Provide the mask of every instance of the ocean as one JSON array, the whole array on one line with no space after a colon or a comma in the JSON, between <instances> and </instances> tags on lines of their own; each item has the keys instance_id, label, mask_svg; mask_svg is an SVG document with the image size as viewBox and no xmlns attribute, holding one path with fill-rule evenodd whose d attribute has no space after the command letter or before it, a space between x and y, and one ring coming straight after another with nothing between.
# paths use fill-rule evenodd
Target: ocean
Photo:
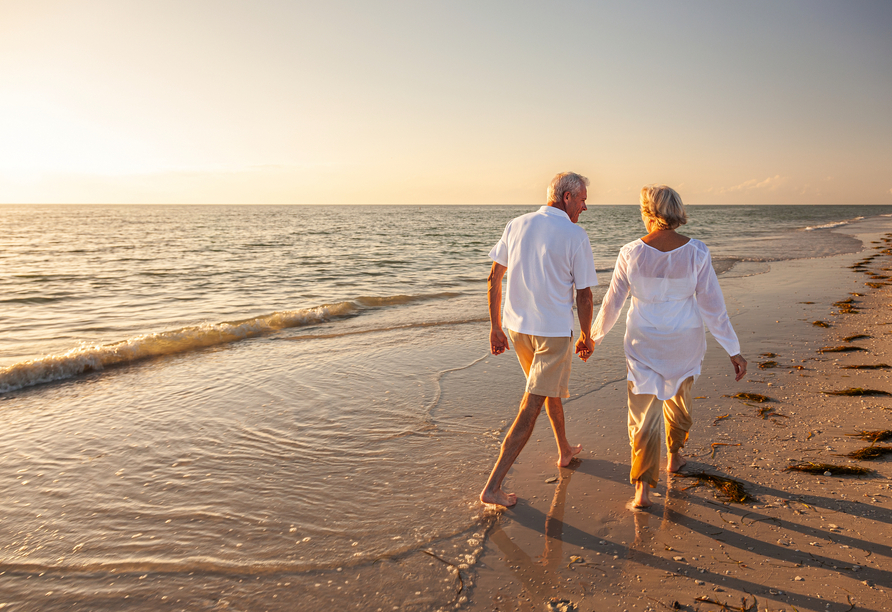
<instances>
[{"instance_id":1,"label":"ocean","mask_svg":"<svg viewBox=\"0 0 892 612\"><path fill-rule=\"evenodd\" d=\"M0 608L53 610L196 609L293 610L328 605L364 610L431 610L459 606L472 581L490 519L477 498L523 391L514 357L489 356L485 280L491 263L486 256L509 220L537 206L0 206L0 214ZM822 257L861 250L860 241L832 230L877 215L892 216L892 206L689 206L685 233L708 244L720 278L764 273L777 260ZM591 238L603 296L619 246L644 234L636 206L592 206L579 220ZM623 378L622 355L615 355L616 368L605 377Z\"/></svg>"}]
</instances>

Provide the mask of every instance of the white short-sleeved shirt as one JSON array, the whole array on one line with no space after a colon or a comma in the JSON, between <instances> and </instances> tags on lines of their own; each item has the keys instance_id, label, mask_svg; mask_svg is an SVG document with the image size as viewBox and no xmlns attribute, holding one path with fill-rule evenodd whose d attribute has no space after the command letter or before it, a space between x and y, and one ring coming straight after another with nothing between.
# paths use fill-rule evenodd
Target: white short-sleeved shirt
<instances>
[{"instance_id":1,"label":"white short-sleeved shirt","mask_svg":"<svg viewBox=\"0 0 892 612\"><path fill-rule=\"evenodd\" d=\"M572 222L564 211L550 206L542 206L539 210L518 217L508 223L500 239L490 252L490 258L507 268L507 287L503 318L504 326L516 332L545 337L562 337L573 336L573 288L582 289L598 284L590 241L585 230Z\"/></svg>"},{"instance_id":2,"label":"white short-sleeved shirt","mask_svg":"<svg viewBox=\"0 0 892 612\"><path fill-rule=\"evenodd\" d=\"M692 239L686 244L671 251L663 252L648 245L639 239L625 245L620 251L609 288L592 328L592 337L597 345L616 323L627 295L632 295L624 343L629 380L634 383L633 393L656 395L661 401L674 397L685 378L699 376L706 349L704 324L729 355L739 355L740 345L729 319L708 248L701 241Z\"/></svg>"}]
</instances>

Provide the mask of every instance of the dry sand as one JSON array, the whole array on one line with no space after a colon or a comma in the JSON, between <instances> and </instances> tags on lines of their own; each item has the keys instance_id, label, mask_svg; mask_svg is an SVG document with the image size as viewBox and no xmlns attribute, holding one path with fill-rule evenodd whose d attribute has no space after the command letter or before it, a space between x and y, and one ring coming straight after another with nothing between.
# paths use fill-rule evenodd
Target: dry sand
<instances>
[{"instance_id":1,"label":"dry sand","mask_svg":"<svg viewBox=\"0 0 892 612\"><path fill-rule=\"evenodd\" d=\"M519 494L518 506L500 513L490 530L472 588L467 593L469 610L539 610L622 611L626 610L871 611L892 610L892 455L869 462L838 456L870 445L850 435L861 430L892 430L892 398L831 396L823 392L858 387L892 392L891 370L847 370L844 365L892 363L892 314L886 277L892 275L892 236L882 220L850 231L866 241L863 253L820 259L772 263L769 273L721 281L751 374L735 384L728 358L712 339L702 375L695 386L694 425L685 453L690 458L682 473L706 472L738 480L751 498L743 503L729 503L693 478L661 476L655 506L643 512L628 508L634 490L628 482L628 445L625 427L625 386L614 365L592 359L587 366L574 365L575 383L596 390L567 403L569 442L584 444L583 460L567 469L553 467L554 443L544 417L506 482L506 489ZM825 476L784 470L796 461L861 466L873 470L869 476ZM761 404L728 397L739 392L763 394L775 401ZM821 346L860 346L864 352L821 353ZM615 329L605 342L621 345L623 329ZM855 313L833 304L852 297ZM842 339L857 334L870 337L847 342ZM863 270L849 267L870 257ZM814 326L816 320L827 321L829 328Z\"/></svg>"}]
</instances>

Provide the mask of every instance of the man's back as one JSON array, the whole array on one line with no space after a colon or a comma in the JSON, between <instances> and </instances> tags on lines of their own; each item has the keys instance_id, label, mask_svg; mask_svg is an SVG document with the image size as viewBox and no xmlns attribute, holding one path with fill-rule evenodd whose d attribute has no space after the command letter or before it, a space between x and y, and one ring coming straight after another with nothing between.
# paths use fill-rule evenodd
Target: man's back
<instances>
[{"instance_id":1,"label":"man's back","mask_svg":"<svg viewBox=\"0 0 892 612\"><path fill-rule=\"evenodd\" d=\"M496 262L507 267L507 291L503 325L516 332L547 337L564 337L573 335L573 287L582 288L597 285L597 279L589 240L585 230L573 223L565 211L549 206L543 206L537 211L523 215L509 222L499 242L489 255Z\"/></svg>"}]
</instances>

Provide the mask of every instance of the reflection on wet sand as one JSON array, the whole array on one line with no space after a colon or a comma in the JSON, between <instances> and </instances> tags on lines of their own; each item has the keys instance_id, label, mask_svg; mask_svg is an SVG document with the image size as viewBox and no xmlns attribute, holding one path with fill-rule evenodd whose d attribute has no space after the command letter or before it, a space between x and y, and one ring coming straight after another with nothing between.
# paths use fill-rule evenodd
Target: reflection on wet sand
<instances>
[{"instance_id":1,"label":"reflection on wet sand","mask_svg":"<svg viewBox=\"0 0 892 612\"><path fill-rule=\"evenodd\" d=\"M563 546L564 516L568 485L581 461L573 460L570 465L561 469L552 501L544 522L544 541L542 554L536 558L532 558L508 536L500 524L495 525L490 538L510 563L509 567L523 588L528 600L540 601L551 596L560 579L556 573L563 559Z\"/></svg>"}]
</instances>

